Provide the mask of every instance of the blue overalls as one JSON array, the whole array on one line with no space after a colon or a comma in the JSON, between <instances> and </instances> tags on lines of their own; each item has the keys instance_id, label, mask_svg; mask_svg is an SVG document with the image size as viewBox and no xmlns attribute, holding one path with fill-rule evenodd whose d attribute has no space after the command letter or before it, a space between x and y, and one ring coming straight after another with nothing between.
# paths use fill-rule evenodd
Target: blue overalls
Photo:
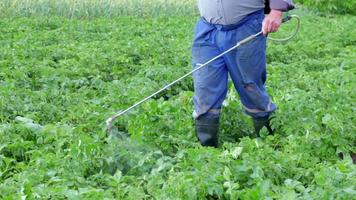
<instances>
[{"instance_id":1,"label":"blue overalls","mask_svg":"<svg viewBox=\"0 0 356 200\"><path fill-rule=\"evenodd\" d=\"M266 91L265 85L266 77L266 37L262 35L254 40L246 44L218 59L211 64L193 74L194 86L194 98L193 96L194 108L193 116L195 119L204 118L219 118L221 107L227 93L228 74L229 74L240 97L242 103L244 107L245 113L255 118L261 118L268 117L277 107L272 103ZM261 31L264 15L263 10L250 14L241 21L233 25L221 25L211 24L200 18L195 27L195 34L192 49L192 59L193 69L230 48L243 39L251 35Z\"/></svg>"}]
</instances>

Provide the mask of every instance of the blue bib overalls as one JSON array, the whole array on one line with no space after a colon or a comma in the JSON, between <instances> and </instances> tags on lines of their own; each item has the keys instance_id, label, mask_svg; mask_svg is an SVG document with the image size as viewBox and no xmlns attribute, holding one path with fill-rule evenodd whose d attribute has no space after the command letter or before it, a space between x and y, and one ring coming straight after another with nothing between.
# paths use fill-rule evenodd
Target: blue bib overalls
<instances>
[{"instance_id":1,"label":"blue bib overalls","mask_svg":"<svg viewBox=\"0 0 356 200\"><path fill-rule=\"evenodd\" d=\"M254 40L229 53L215 61L211 64L193 74L194 84L194 98L193 96L194 108L193 116L196 120L201 117L216 118L220 116L220 110L227 93L228 74L229 74L239 95L245 111L249 115L255 118L268 117L277 107L272 103L266 91L265 85L266 77L266 37L262 35ZM211 24L200 18L195 27L195 33L192 48L192 62L194 68L204 63L235 45L239 41L251 35L261 31L264 15L263 10L250 14L241 21L233 25L221 25Z\"/></svg>"}]
</instances>

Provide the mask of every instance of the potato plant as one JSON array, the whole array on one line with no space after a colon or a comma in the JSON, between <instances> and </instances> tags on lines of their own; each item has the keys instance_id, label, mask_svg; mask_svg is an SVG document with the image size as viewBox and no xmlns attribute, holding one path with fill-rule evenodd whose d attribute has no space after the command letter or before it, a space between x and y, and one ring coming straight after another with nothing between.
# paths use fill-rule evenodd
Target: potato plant
<instances>
[{"instance_id":1,"label":"potato plant","mask_svg":"<svg viewBox=\"0 0 356 200\"><path fill-rule=\"evenodd\" d=\"M193 90L191 77L185 80L114 122L118 134L107 136L103 122L116 111L123 109L191 70L190 47L196 15L148 16L144 17L135 15L85 18L69 18L58 13L51 15L34 14L24 17L11 14L0 19L0 199L266 199L353 199L356 194L356 168L349 153L356 152L355 122L356 76L355 29L356 17L338 15L323 17L306 10L295 11L302 19L302 28L296 38L286 44L268 43L268 89L278 109L272 122L277 131L274 135L257 138L253 135L251 121L243 112L238 96L232 87L224 104L220 136L221 144L217 149L200 147L195 136L191 114ZM288 34L294 26L293 22L283 26L275 38Z\"/></svg>"}]
</instances>

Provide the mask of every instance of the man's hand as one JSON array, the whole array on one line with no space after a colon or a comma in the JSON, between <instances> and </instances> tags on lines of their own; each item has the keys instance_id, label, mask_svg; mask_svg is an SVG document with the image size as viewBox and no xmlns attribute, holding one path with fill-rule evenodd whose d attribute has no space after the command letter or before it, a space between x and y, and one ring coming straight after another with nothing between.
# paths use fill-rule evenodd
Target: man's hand
<instances>
[{"instance_id":1,"label":"man's hand","mask_svg":"<svg viewBox=\"0 0 356 200\"><path fill-rule=\"evenodd\" d=\"M276 32L281 24L282 22L282 15L283 15L282 11L272 9L271 11L265 18L262 25L262 31L264 35L266 35L271 32Z\"/></svg>"}]
</instances>

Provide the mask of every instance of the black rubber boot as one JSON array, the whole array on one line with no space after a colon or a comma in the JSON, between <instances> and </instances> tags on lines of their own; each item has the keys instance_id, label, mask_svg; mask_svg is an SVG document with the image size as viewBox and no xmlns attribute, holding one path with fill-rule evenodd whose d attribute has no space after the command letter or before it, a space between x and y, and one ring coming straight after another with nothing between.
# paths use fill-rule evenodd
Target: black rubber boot
<instances>
[{"instance_id":1,"label":"black rubber boot","mask_svg":"<svg viewBox=\"0 0 356 200\"><path fill-rule=\"evenodd\" d=\"M196 135L200 142L202 146L205 146L218 147L218 136L219 122L219 118L208 118L200 117L197 119L195 119L195 125Z\"/></svg>"},{"instance_id":2,"label":"black rubber boot","mask_svg":"<svg viewBox=\"0 0 356 200\"><path fill-rule=\"evenodd\" d=\"M267 117L259 118L253 118L253 123L256 135L259 136L260 136L260 130L264 127L266 127L270 135L274 134L273 133L273 130L270 125L270 119L268 115Z\"/></svg>"}]
</instances>

